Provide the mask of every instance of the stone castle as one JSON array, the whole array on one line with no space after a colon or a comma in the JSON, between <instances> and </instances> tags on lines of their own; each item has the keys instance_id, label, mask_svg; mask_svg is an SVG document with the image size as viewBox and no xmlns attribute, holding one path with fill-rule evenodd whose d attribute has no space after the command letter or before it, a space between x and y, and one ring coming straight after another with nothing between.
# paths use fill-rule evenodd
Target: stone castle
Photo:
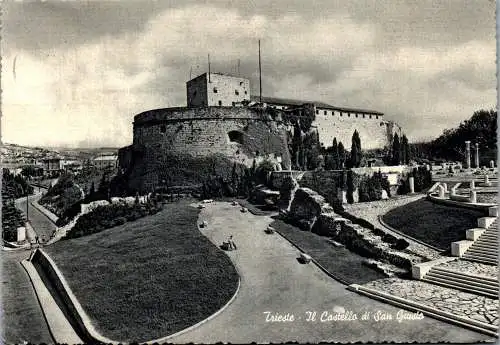
<instances>
[{"instance_id":1,"label":"stone castle","mask_svg":"<svg viewBox=\"0 0 500 345\"><path fill-rule=\"evenodd\" d=\"M204 73L186 83L187 107L180 107L151 110L135 115L133 125L133 144L119 150L119 165L126 172L130 187L141 192L151 191L161 185L194 184L201 182L189 168L199 171L207 171L207 165L214 165L210 157L216 157L247 166L265 159L275 162L277 169L291 169L291 161L288 145L290 133L290 124L283 120L286 115L307 116L314 118L312 128L317 130L320 141L326 147L330 146L334 137L343 142L345 147L349 149L353 130L359 131L363 149L383 148L389 145L395 125L384 120L381 112L367 110L337 107L323 103L262 97L262 104L260 98L250 95L250 83L248 79L217 73ZM179 169L180 160L185 160L185 166ZM172 177L172 169L178 171L174 173L179 179ZM174 167L174 161L179 161Z\"/></svg>"}]
</instances>

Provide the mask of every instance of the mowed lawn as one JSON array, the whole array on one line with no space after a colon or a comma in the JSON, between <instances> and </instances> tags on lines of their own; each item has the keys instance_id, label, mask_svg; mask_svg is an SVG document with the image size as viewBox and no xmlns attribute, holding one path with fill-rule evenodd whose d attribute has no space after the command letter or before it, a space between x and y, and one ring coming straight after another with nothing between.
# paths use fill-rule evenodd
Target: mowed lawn
<instances>
[{"instance_id":1,"label":"mowed lawn","mask_svg":"<svg viewBox=\"0 0 500 345\"><path fill-rule=\"evenodd\" d=\"M200 233L197 227L198 211L185 200L177 203L167 204L161 212L99 233L71 240L64 240L46 248L46 252L52 257L66 278L72 290L100 334L116 341L126 342L154 340L184 329L206 318L224 306L237 290L238 275L229 258Z\"/></svg>"},{"instance_id":2,"label":"mowed lawn","mask_svg":"<svg viewBox=\"0 0 500 345\"><path fill-rule=\"evenodd\" d=\"M281 220L276 220L271 225L281 234L290 241L301 248L333 275L347 284L363 284L377 279L386 278L384 274L373 269L363 264L365 258L343 247L337 247L327 242L329 238L318 235L309 231L304 231Z\"/></svg>"},{"instance_id":3,"label":"mowed lawn","mask_svg":"<svg viewBox=\"0 0 500 345\"><path fill-rule=\"evenodd\" d=\"M467 228L468 229L477 227L477 219L484 216L483 212L469 209L452 207L436 204L428 200L422 199L416 201L394 209L383 215L383 221L392 227L400 231L424 242L444 250L450 249L451 243L455 241L464 240Z\"/></svg>"}]
</instances>

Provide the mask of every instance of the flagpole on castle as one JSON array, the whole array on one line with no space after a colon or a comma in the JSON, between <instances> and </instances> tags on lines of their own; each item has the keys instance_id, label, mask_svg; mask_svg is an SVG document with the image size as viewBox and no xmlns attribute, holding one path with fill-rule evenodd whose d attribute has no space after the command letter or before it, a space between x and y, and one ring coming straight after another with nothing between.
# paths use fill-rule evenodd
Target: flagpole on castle
<instances>
[{"instance_id":1,"label":"flagpole on castle","mask_svg":"<svg viewBox=\"0 0 500 345\"><path fill-rule=\"evenodd\" d=\"M259 97L261 105L262 103L262 83L261 66L261 55L260 42L260 38L258 41L259 63Z\"/></svg>"}]
</instances>

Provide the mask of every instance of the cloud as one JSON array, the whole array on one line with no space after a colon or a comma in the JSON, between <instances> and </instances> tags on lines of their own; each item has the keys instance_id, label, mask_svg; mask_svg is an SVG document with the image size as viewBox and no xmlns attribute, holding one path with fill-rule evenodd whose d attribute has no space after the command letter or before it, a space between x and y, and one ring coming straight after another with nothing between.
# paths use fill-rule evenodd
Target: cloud
<instances>
[{"instance_id":1,"label":"cloud","mask_svg":"<svg viewBox=\"0 0 500 345\"><path fill-rule=\"evenodd\" d=\"M258 70L257 39L262 41L264 95L322 101L341 106L368 108L385 112L387 118L401 124L411 139L436 136L443 130L471 116L474 110L494 107L496 98L494 23L485 9L465 4L463 9L451 2L419 2L420 6L411 1L393 3L360 1L340 5L336 2L319 1L305 9L303 2L287 0L262 6L258 1L236 3L218 0L209 4L162 2L91 3L38 3L7 6L4 36L2 76L3 102L3 141L34 145L73 145L84 143L119 146L131 143L133 115L149 109L185 105L185 83L190 77L206 72L207 54L211 54L212 70L236 74L239 59L241 75L250 77L253 94L258 94ZM11 69L16 58L16 78Z\"/></svg>"}]
</instances>

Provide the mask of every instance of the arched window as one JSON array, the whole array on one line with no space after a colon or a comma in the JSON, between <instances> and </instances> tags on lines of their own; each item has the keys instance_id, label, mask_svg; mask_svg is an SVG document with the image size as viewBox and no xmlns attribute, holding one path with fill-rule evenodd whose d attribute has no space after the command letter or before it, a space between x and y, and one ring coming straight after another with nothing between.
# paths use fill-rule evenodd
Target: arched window
<instances>
[{"instance_id":1,"label":"arched window","mask_svg":"<svg viewBox=\"0 0 500 345\"><path fill-rule=\"evenodd\" d=\"M231 142L235 142L241 144L243 144L243 133L235 130L233 131L228 132L229 141Z\"/></svg>"}]
</instances>

